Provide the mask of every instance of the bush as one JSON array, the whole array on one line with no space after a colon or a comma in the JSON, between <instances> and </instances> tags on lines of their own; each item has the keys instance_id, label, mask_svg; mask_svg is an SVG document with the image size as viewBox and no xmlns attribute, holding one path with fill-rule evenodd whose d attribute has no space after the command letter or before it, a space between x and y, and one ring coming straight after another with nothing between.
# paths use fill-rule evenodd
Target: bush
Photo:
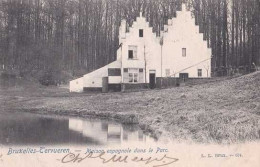
<instances>
[{"instance_id":1,"label":"bush","mask_svg":"<svg viewBox=\"0 0 260 167\"><path fill-rule=\"evenodd\" d=\"M41 72L41 74L39 74L38 79L41 84L46 86L53 85L58 86L56 85L68 83L68 81L69 81L73 78L71 74L70 73L65 71L61 71L57 70L57 71L48 70L48 71Z\"/></svg>"},{"instance_id":2,"label":"bush","mask_svg":"<svg viewBox=\"0 0 260 167\"><path fill-rule=\"evenodd\" d=\"M45 72L44 72L42 76L40 76L39 80L40 84L47 86L52 85L57 85L58 83L58 81L56 80L54 75L53 72L49 71Z\"/></svg>"}]
</instances>

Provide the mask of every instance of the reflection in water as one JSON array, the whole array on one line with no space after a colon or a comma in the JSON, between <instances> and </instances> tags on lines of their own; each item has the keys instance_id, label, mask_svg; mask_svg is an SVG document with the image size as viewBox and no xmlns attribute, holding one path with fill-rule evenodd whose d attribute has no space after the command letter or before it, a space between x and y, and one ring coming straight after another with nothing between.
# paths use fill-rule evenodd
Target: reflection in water
<instances>
[{"instance_id":1,"label":"reflection in water","mask_svg":"<svg viewBox=\"0 0 260 167\"><path fill-rule=\"evenodd\" d=\"M142 131L138 127L132 126L128 126L112 123L107 121L99 120L91 120L76 118L69 118L65 117L59 118L52 117L25 113L15 113L0 113L0 144L9 145L35 145L50 144L48 145L57 144L77 144L100 145L108 145L112 143L117 143L130 142L134 141L145 142L149 137L144 135Z\"/></svg>"},{"instance_id":2,"label":"reflection in water","mask_svg":"<svg viewBox=\"0 0 260 167\"><path fill-rule=\"evenodd\" d=\"M104 144L111 143L120 143L130 141L140 141L145 142L147 137L147 136L144 135L142 131L138 129L138 127L133 128L128 128L123 126L119 124L116 124L104 122L93 120L87 120L75 119L71 118L70 120L69 118L69 129L72 130L76 131L80 133L85 137L92 138L99 142L100 143Z\"/></svg>"}]
</instances>

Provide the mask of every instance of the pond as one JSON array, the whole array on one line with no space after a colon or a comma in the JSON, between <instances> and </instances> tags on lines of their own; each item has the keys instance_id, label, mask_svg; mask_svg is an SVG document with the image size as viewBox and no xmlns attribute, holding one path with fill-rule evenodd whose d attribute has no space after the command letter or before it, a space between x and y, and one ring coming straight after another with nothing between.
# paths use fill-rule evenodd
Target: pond
<instances>
[{"instance_id":1,"label":"pond","mask_svg":"<svg viewBox=\"0 0 260 167\"><path fill-rule=\"evenodd\" d=\"M137 142L144 143L148 141L156 142L154 139L144 134L142 130L138 126L134 125L126 125L120 124L113 122L104 120L92 119L85 119L73 117L53 116L55 115L48 116L28 113L18 112L12 112L8 113L4 112L0 112L0 145L66 145L101 145L108 146L112 144L120 144L130 142Z\"/></svg>"}]
</instances>

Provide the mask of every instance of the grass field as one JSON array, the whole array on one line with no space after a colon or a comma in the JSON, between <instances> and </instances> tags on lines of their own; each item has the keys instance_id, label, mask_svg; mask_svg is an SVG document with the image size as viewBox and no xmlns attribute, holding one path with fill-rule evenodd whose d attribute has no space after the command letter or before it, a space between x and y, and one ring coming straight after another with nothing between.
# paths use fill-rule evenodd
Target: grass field
<instances>
[{"instance_id":1,"label":"grass field","mask_svg":"<svg viewBox=\"0 0 260 167\"><path fill-rule=\"evenodd\" d=\"M2 88L0 91L0 100L1 110L12 111L24 111L45 114L56 114L71 115L85 117L98 117L112 119L126 123L139 123L144 130L153 134L158 137L161 136L173 139L173 140L182 141L204 143L236 143L248 141L260 140L260 72L256 72L251 74L231 79L192 86L178 87L169 89L124 93L110 93L104 94L100 93L94 94L83 94L69 93L67 89L52 87L45 87L34 84L23 84L23 86L19 86L8 88Z\"/></svg>"}]
</instances>

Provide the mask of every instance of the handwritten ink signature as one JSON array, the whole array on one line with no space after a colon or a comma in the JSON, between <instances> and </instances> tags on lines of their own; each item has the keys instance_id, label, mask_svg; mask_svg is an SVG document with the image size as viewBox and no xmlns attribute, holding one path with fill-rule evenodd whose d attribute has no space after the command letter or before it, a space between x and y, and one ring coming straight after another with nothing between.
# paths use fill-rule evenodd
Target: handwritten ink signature
<instances>
[{"instance_id":1,"label":"handwritten ink signature","mask_svg":"<svg viewBox=\"0 0 260 167\"><path fill-rule=\"evenodd\" d=\"M153 165L151 164L160 162L159 164L155 165L152 166L154 167L158 167L165 166L169 165L178 161L180 159L170 157L165 154L165 155L160 158L154 158L150 157L146 158L135 156L134 158L130 158L128 155L124 156L113 155L113 156L108 158L104 155L106 154L105 152L95 155L94 156L92 152L87 154L82 155L79 153L69 153L62 158L61 161L63 163L79 163L87 159L95 159L102 160L100 161L104 164L111 162L115 163L116 162L123 163L127 163L130 161L138 163L142 163L142 162L146 165Z\"/></svg>"}]
</instances>

